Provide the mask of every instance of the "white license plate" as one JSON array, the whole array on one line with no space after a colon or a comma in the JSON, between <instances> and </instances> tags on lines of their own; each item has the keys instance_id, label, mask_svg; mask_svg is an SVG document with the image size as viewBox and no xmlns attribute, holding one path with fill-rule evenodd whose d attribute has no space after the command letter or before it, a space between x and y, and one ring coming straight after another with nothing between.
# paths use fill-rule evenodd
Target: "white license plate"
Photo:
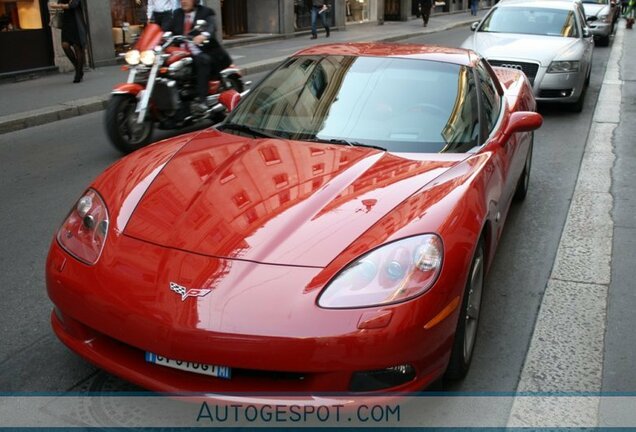
<instances>
[{"instance_id":1,"label":"white license plate","mask_svg":"<svg viewBox=\"0 0 636 432\"><path fill-rule=\"evenodd\" d=\"M190 372L212 376L227 379L231 379L231 368L226 366L211 365L186 361L170 359L150 352L145 352L145 359L147 362Z\"/></svg>"}]
</instances>

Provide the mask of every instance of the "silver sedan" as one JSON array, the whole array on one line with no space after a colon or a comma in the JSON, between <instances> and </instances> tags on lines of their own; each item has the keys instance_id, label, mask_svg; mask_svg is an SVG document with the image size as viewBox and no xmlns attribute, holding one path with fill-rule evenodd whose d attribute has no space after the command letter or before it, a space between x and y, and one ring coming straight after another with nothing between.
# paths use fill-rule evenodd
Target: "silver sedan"
<instances>
[{"instance_id":1,"label":"silver sedan","mask_svg":"<svg viewBox=\"0 0 636 432\"><path fill-rule=\"evenodd\" d=\"M583 0L582 3L587 22L599 46L606 46L609 44L609 40L619 16L619 7L614 0Z\"/></svg>"},{"instance_id":2,"label":"silver sedan","mask_svg":"<svg viewBox=\"0 0 636 432\"><path fill-rule=\"evenodd\" d=\"M472 29L476 32L463 42L462 47L475 50L488 60L491 65L522 70L531 82L535 97L539 101L571 104L572 109L577 112L581 111L590 76L594 43L591 32L586 22L580 3L571 1L535 0L514 0L501 2L491 9L481 22L474 23Z\"/></svg>"}]
</instances>

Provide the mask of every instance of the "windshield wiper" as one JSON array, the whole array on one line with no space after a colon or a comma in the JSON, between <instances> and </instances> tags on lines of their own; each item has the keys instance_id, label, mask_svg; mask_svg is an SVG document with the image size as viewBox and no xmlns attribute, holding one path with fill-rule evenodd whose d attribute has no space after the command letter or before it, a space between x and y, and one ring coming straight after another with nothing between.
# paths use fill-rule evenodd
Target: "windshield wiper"
<instances>
[{"instance_id":1,"label":"windshield wiper","mask_svg":"<svg viewBox=\"0 0 636 432\"><path fill-rule=\"evenodd\" d=\"M315 137L310 138L304 141L315 142L345 145L351 146L373 148L382 151L388 151L384 148L379 146L368 144L363 143L355 141L350 141L343 139L323 139Z\"/></svg>"},{"instance_id":2,"label":"windshield wiper","mask_svg":"<svg viewBox=\"0 0 636 432\"><path fill-rule=\"evenodd\" d=\"M280 137L252 127L244 125L233 123L227 123L218 127L222 130L234 130L247 133L257 137L278 139Z\"/></svg>"}]
</instances>

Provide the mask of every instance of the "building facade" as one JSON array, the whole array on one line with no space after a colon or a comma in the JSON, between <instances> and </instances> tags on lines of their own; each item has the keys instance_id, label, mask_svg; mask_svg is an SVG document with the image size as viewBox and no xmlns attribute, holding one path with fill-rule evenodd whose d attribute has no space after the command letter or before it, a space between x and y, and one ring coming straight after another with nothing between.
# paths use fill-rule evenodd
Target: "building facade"
<instances>
[{"instance_id":1,"label":"building facade","mask_svg":"<svg viewBox=\"0 0 636 432\"><path fill-rule=\"evenodd\" d=\"M71 70L71 65L65 58L60 46L60 30L50 28L47 0L0 0L0 75L58 68L62 71ZM217 12L218 37L226 42L260 34L282 35L292 37L295 33L308 31L310 27L310 16L311 0L201 0ZM127 50L142 30L146 20L146 0L81 0L89 34L87 51L90 67L97 67L116 63L117 55ZM340 29L361 23L381 23L386 20L407 21L417 14L416 0L327 0L331 7L328 17L333 27ZM467 10L469 0L438 0L435 12L450 12ZM175 0L174 6L178 8L179 0Z\"/></svg>"}]
</instances>

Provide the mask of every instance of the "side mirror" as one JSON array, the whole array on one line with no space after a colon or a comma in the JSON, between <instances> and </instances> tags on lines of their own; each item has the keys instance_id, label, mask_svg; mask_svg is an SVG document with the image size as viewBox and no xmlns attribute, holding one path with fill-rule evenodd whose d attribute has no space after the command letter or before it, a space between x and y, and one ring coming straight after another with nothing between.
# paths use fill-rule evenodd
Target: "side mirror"
<instances>
[{"instance_id":1,"label":"side mirror","mask_svg":"<svg viewBox=\"0 0 636 432\"><path fill-rule=\"evenodd\" d=\"M529 132L537 129L543 124L543 117L539 114L535 112L522 111L512 113L508 122L504 130L504 137L503 144L515 133L520 132Z\"/></svg>"},{"instance_id":2,"label":"side mirror","mask_svg":"<svg viewBox=\"0 0 636 432\"><path fill-rule=\"evenodd\" d=\"M476 31L477 27L479 26L479 22L477 21L478 22L473 22L470 27L471 29L471 31Z\"/></svg>"},{"instance_id":3,"label":"side mirror","mask_svg":"<svg viewBox=\"0 0 636 432\"><path fill-rule=\"evenodd\" d=\"M592 37L592 34L589 28L585 27L582 32L584 38L588 38Z\"/></svg>"},{"instance_id":4,"label":"side mirror","mask_svg":"<svg viewBox=\"0 0 636 432\"><path fill-rule=\"evenodd\" d=\"M220 94L219 99L219 103L226 107L229 113L234 110L238 104L242 96L234 89L230 89L225 91Z\"/></svg>"}]
</instances>

